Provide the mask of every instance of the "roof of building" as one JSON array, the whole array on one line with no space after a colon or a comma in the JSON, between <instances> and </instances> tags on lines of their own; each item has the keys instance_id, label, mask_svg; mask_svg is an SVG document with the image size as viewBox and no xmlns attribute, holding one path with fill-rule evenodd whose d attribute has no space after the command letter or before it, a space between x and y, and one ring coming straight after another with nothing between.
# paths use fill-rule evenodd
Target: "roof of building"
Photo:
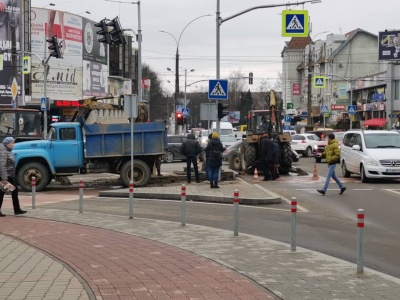
<instances>
[{"instance_id":1,"label":"roof of building","mask_svg":"<svg viewBox=\"0 0 400 300\"><path fill-rule=\"evenodd\" d=\"M312 43L312 39L308 36L306 37L293 37L290 41L287 46L288 49L304 49L306 45Z\"/></svg>"}]
</instances>

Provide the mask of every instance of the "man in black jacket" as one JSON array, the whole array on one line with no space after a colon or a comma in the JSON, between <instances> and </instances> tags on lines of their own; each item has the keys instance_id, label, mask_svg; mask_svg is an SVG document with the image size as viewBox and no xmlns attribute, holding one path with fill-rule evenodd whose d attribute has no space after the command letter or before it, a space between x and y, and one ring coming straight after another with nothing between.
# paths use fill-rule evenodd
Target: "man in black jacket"
<instances>
[{"instance_id":1,"label":"man in black jacket","mask_svg":"<svg viewBox=\"0 0 400 300\"><path fill-rule=\"evenodd\" d=\"M197 155L199 155L200 154L202 150L200 145L198 141L195 140L195 138L194 134L188 134L187 139L181 146L180 151L182 154L186 156L187 162L187 183L191 183L191 165L193 162L193 166L197 183L200 183L198 168L197 161Z\"/></svg>"},{"instance_id":2,"label":"man in black jacket","mask_svg":"<svg viewBox=\"0 0 400 300\"><path fill-rule=\"evenodd\" d=\"M268 134L263 134L260 143L260 152L261 168L264 174L264 181L269 181L271 178L270 166L271 162L273 159L273 143L269 138Z\"/></svg>"}]
</instances>

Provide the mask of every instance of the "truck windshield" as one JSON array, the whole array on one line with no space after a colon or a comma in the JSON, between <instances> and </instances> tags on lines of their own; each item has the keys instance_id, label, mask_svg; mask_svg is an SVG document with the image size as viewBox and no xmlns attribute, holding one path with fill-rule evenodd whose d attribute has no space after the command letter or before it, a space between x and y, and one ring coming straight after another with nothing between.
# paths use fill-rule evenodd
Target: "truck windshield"
<instances>
[{"instance_id":1,"label":"truck windshield","mask_svg":"<svg viewBox=\"0 0 400 300\"><path fill-rule=\"evenodd\" d=\"M11 110L7 111L0 111L0 135L4 137L7 136L13 136L13 137L30 135L31 136L36 136L40 134L40 131L38 119L38 113L33 111L14 111Z\"/></svg>"}]
</instances>

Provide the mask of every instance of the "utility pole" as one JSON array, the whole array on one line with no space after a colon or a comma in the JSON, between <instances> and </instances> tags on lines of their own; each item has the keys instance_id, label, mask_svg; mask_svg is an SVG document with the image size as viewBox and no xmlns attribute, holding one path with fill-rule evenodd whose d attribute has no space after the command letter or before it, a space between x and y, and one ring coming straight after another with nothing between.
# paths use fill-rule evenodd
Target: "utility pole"
<instances>
[{"instance_id":1,"label":"utility pole","mask_svg":"<svg viewBox=\"0 0 400 300\"><path fill-rule=\"evenodd\" d=\"M312 125L311 113L312 107L312 94L311 96L312 90L312 86L311 88L312 83L311 64L312 60L311 59L311 44L309 44L308 61L308 91L307 104L307 108L308 112L307 113L307 123L308 125Z\"/></svg>"},{"instance_id":2,"label":"utility pole","mask_svg":"<svg viewBox=\"0 0 400 300\"><path fill-rule=\"evenodd\" d=\"M11 20L10 25L12 33L11 34L11 44L12 62L13 78L17 78L17 68L18 64L17 61L18 59L16 45L16 36L17 24L14 10L15 6L16 5L15 0L13 0L11 5L12 9L11 16ZM13 103L13 106L18 107L18 93L15 98L15 103Z\"/></svg>"}]
</instances>

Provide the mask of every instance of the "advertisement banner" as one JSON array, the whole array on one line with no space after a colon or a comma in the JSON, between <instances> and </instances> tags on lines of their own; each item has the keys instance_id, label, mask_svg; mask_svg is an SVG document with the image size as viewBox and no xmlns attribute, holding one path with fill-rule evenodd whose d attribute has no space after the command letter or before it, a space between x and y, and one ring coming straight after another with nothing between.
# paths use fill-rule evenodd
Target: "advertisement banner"
<instances>
[{"instance_id":1,"label":"advertisement banner","mask_svg":"<svg viewBox=\"0 0 400 300\"><path fill-rule=\"evenodd\" d=\"M22 77L22 73L21 64L21 56L17 54L17 61L15 65L17 69L13 71L12 54L11 52L12 48L12 36L15 32L16 48L16 52L21 50L23 30L22 23L22 0L10 1L0 0L0 49L3 54L3 69L0 73L0 104L4 104L11 105L12 101L11 85L12 85L14 77L14 71L16 72L16 81L19 88L18 95L21 95ZM11 26L14 22L15 27Z\"/></svg>"},{"instance_id":2,"label":"advertisement banner","mask_svg":"<svg viewBox=\"0 0 400 300\"><path fill-rule=\"evenodd\" d=\"M49 43L45 40L50 37L57 36L62 45L61 52L64 58L60 59L52 57L48 60L47 93L47 97L53 100L77 100L82 98L82 17L70 14L62 11L50 10L38 8L32 8L31 15L32 32L31 43L32 52L41 58L47 59L51 51L48 49ZM39 102L40 98L44 96L44 67L36 56L33 56L32 63L32 98L33 102ZM59 98L62 94L62 99Z\"/></svg>"},{"instance_id":3,"label":"advertisement banner","mask_svg":"<svg viewBox=\"0 0 400 300\"><path fill-rule=\"evenodd\" d=\"M83 25L83 84L83 97L100 96L106 96L108 93L107 77L108 73L107 58L107 48L105 44L98 41L96 31L100 29L93 26L96 23L83 17L82 21Z\"/></svg>"},{"instance_id":4,"label":"advertisement banner","mask_svg":"<svg viewBox=\"0 0 400 300\"><path fill-rule=\"evenodd\" d=\"M300 84L296 83L294 83L292 87L293 95L300 95Z\"/></svg>"},{"instance_id":5,"label":"advertisement banner","mask_svg":"<svg viewBox=\"0 0 400 300\"><path fill-rule=\"evenodd\" d=\"M378 36L378 60L384 61L385 60L399 60L400 48L400 31L398 30L396 31L391 31L379 32Z\"/></svg>"}]
</instances>

